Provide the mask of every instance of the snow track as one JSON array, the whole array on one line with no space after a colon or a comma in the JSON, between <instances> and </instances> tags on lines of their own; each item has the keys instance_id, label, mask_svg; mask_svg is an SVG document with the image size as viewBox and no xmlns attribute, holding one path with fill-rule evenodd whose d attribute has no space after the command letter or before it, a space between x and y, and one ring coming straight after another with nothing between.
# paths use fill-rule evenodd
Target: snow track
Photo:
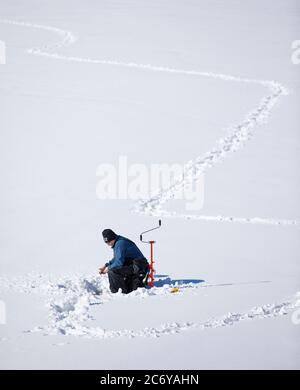
<instances>
[{"instance_id":1,"label":"snow track","mask_svg":"<svg viewBox=\"0 0 300 390\"><path fill-rule=\"evenodd\" d=\"M93 320L90 310L94 305L101 305L113 300L150 299L155 296L174 299L170 291L170 286L167 284L161 287L155 287L151 289L140 289L128 295L110 293L107 277L81 276L75 276L60 278L54 278L43 274L14 278L0 277L0 292L5 290L33 294L44 295L46 299L46 305L49 311L49 320L47 326L38 326L31 330L27 330L26 333L42 332L46 335L59 335L79 336L98 339L124 337L132 338L139 337L158 337L175 334L189 330L204 330L210 328L216 328L233 325L243 321L276 317L291 314L300 304L300 292L286 302L268 304L253 308L243 313L229 313L217 318L211 318L203 322L186 322L182 323L174 322L165 323L155 327L146 327L139 330L126 329L118 330L113 330L90 326L88 322ZM190 283L179 283L180 294L197 293L210 285Z\"/></svg>"},{"instance_id":2,"label":"snow track","mask_svg":"<svg viewBox=\"0 0 300 390\"><path fill-rule=\"evenodd\" d=\"M291 313L296 307L300 306L300 293L281 303L268 304L250 309L243 313L229 313L219 318L213 318L201 323L166 323L156 327L141 329L137 331L132 329L112 330L89 326L89 321L93 319L90 310L93 305L101 305L113 299L149 299L153 296L164 296L167 300L171 296L169 286L155 287L150 290L140 289L128 295L110 294L107 278L74 276L68 278L54 279L46 275L37 275L11 279L0 276L0 289L25 293L36 293L43 294L46 298L49 315L49 320L47 326L40 326L28 332L41 331L45 334L57 334L93 337L101 339L105 338L126 337L158 337L194 329L201 330L233 325L242 321L282 316ZM56 42L38 47L33 47L25 50L28 54L57 60L133 68L154 72L163 72L176 75L180 74L192 77L206 77L228 82L254 84L267 89L268 93L248 115L237 124L228 129L228 135L218 140L215 146L205 154L186 164L188 168L184 176L178 177L170 187L159 191L150 198L139 202L134 209L140 214L152 216L181 218L217 222L226 222L283 226L299 226L300 221L294 220L254 217L250 218L221 216L210 216L190 214L181 214L164 210L163 206L174 197L177 192L197 180L201 174L220 163L232 153L239 150L251 139L257 126L267 121L275 105L287 92L286 88L276 81L256 80L215 73L179 69L106 59L85 58L60 54L56 51L76 42L77 38L73 33L59 28L25 22L9 20L0 20L0 23L4 23L9 25L35 29L56 34L60 39ZM180 294L186 294L190 291L196 292L209 285L196 284L180 284Z\"/></svg>"},{"instance_id":3,"label":"snow track","mask_svg":"<svg viewBox=\"0 0 300 390\"><path fill-rule=\"evenodd\" d=\"M176 193L198 179L200 175L224 160L230 154L242 148L249 139L253 136L255 127L266 122L273 108L280 98L288 93L287 89L276 81L260 80L237 77L229 75L220 74L190 70L185 70L168 67L155 66L148 64L128 63L116 60L87 58L71 56L66 56L53 51L62 48L73 43L77 40L76 36L71 32L61 29L38 24L11 20L0 20L0 22L16 26L27 27L51 32L60 36L60 40L56 43L36 48L30 48L26 50L29 54L68 61L107 65L141 69L148 71L163 72L198 77L207 77L229 82L235 82L253 84L267 88L269 92L261 101L256 108L251 111L241 122L228 129L228 135L224 138L218 140L216 146L204 155L198 157L194 160L187 163L187 169L184 176L177 177L169 188L160 190L155 195L148 199L140 201L133 210L141 214L159 217L177 217L196 220L218 222L225 222L251 224L258 224L280 226L299 226L300 221L283 219L254 217L249 218L230 216L211 216L192 214L182 214L174 212L169 212L161 208L164 204L174 198Z\"/></svg>"}]
</instances>

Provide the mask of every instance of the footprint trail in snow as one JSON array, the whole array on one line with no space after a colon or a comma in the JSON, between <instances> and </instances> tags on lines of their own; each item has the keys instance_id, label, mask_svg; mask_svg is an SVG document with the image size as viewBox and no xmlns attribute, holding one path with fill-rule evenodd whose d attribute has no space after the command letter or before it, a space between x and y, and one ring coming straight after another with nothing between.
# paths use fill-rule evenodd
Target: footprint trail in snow
<instances>
[{"instance_id":1,"label":"footprint trail in snow","mask_svg":"<svg viewBox=\"0 0 300 390\"><path fill-rule=\"evenodd\" d=\"M206 77L228 82L234 82L250 84L255 84L266 88L269 92L253 110L239 123L228 129L228 135L218 140L215 147L214 147L204 155L192 160L185 164L187 168L184 175L177 177L169 188L165 189L160 189L155 195L148 199L140 201L134 208L134 211L141 214L158 217L173 217L205 221L220 222L227 222L249 224L258 224L280 226L299 226L300 220L279 219L275 218L222 216L223 215L212 216L171 212L164 210L162 206L167 202L174 198L177 192L186 187L197 180L201 174L220 163L230 154L242 148L252 137L257 126L266 122L279 99L288 93L287 89L282 85L275 81L251 79L209 72L177 69L170 67L155 66L148 64L142 64L131 62L125 62L109 59L100 59L72 56L65 56L54 51L74 43L78 38L72 32L65 30L48 26L20 21L1 19L0 23L52 32L60 37L59 41L55 43L27 49L27 53L33 55L47 57L52 59L68 61L142 69L146 71L163 72L174 74L181 74L194 77Z\"/></svg>"},{"instance_id":2,"label":"footprint trail in snow","mask_svg":"<svg viewBox=\"0 0 300 390\"><path fill-rule=\"evenodd\" d=\"M135 331L130 329L112 330L88 326L87 322L92 319L90 308L95 304L103 304L114 299L149 299L154 296L170 296L169 286L156 287L150 290L141 289L127 296L110 294L107 279L90 276L83 277L76 276L53 279L46 275L33 275L20 278L0 278L0 290L8 289L24 293L37 293L45 295L49 312L49 321L47 325L37 327L29 332L37 332L41 331L46 334L61 334L100 338L131 337L159 337L165 335L177 333L191 329L197 329L201 330L232 325L243 321L287 315L300 306L300 293L281 303L268 304L250 309L243 313L229 313L219 318L213 318L201 323L179 323L175 322L162 324L157 327L145 328ZM29 55L41 56L56 60L141 69L150 72L163 72L176 75L180 74L192 77L207 77L226 82L253 84L267 89L268 93L248 115L237 124L228 129L228 135L218 140L215 146L203 156L199 156L194 160L187 163L186 174L175 179L173 184L169 188L159 190L157 194L148 199L139 202L134 209L138 213L151 216L182 218L218 222L227 222L257 224L281 226L299 226L300 221L285 219L253 217L249 218L228 216L210 216L191 214L181 214L164 210L163 206L174 197L177 192L197 180L201 174L220 163L232 153L239 150L251 139L257 126L267 121L276 103L288 92L286 88L276 81L256 80L227 75L143 64L106 59L87 58L75 56L66 56L56 51L76 42L77 38L74 34L63 29L25 22L10 20L0 20L0 22L17 27L31 28L50 32L59 36L59 41L52 44L46 44L40 47L33 47L26 50ZM191 290L195 292L206 285L182 284L180 288L182 295Z\"/></svg>"},{"instance_id":3,"label":"footprint trail in snow","mask_svg":"<svg viewBox=\"0 0 300 390\"><path fill-rule=\"evenodd\" d=\"M10 278L6 277L0 277L0 291L13 291L22 293L43 295L46 300L46 305L49 311L48 324L44 326L37 326L33 329L25 331L28 333L42 332L46 335L58 335L77 336L102 339L107 338L127 337L131 338L140 337L157 337L169 335L193 329L204 330L210 328L217 328L236 324L242 321L271 318L291 314L300 304L300 292L283 302L268 304L252 308L242 313L227 313L223 316L216 318L210 318L203 322L169 322L161 324L156 327L146 327L139 330L126 329L114 330L91 326L89 321L94 320L90 309L95 305L101 305L114 300L125 300L150 299L154 297L159 297L167 299L174 299L168 283L160 287L155 287L151 289L139 289L130 294L126 295L120 293L112 294L109 289L107 277L83 276L73 276L60 278L42 274L30 274L23 277ZM190 283L179 283L180 294L196 293L211 285Z\"/></svg>"}]
</instances>

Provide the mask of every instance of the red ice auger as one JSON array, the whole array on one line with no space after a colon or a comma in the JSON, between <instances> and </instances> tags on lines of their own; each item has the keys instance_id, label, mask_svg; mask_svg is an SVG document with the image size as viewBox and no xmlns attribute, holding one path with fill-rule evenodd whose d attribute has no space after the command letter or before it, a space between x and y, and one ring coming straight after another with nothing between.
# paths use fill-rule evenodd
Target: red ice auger
<instances>
[{"instance_id":1,"label":"red ice auger","mask_svg":"<svg viewBox=\"0 0 300 390\"><path fill-rule=\"evenodd\" d=\"M149 230L145 231L140 234L140 240L141 242L150 244L150 265L149 276L150 280L149 281L149 285L152 289L153 286L154 278L154 270L153 266L154 262L153 255L153 246L155 242L156 241L144 241L143 239L143 235L147 233L160 228L161 226L161 220L159 220L159 226L156 227Z\"/></svg>"}]
</instances>

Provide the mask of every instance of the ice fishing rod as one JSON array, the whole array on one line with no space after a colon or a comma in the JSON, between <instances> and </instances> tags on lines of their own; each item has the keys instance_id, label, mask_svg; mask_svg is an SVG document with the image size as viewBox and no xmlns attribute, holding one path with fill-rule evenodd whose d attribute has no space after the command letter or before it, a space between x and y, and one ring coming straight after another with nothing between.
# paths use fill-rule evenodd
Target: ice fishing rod
<instances>
[{"instance_id":1,"label":"ice fishing rod","mask_svg":"<svg viewBox=\"0 0 300 390\"><path fill-rule=\"evenodd\" d=\"M141 242L150 244L150 263L149 276L150 278L149 285L152 289L153 285L154 279L154 270L153 266L154 262L153 255L153 248L155 241L151 240L152 241L144 241L143 239L143 235L152 231L160 228L161 226L161 220L159 220L159 225L156 227L143 232L140 235L140 240Z\"/></svg>"}]
</instances>

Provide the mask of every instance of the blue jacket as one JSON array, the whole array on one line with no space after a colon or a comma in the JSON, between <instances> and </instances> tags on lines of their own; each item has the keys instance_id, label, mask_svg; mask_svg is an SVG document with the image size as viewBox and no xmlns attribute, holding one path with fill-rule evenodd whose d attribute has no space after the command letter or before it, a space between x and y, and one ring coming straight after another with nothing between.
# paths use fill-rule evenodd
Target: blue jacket
<instances>
[{"instance_id":1,"label":"blue jacket","mask_svg":"<svg viewBox=\"0 0 300 390\"><path fill-rule=\"evenodd\" d=\"M120 267L123 266L126 260L141 259L145 259L144 255L142 253L136 245L135 243L130 240L126 238L118 235L115 243L113 247L114 255L113 259L109 261L109 262L105 264L108 268L108 269L112 269L116 267Z\"/></svg>"}]
</instances>

